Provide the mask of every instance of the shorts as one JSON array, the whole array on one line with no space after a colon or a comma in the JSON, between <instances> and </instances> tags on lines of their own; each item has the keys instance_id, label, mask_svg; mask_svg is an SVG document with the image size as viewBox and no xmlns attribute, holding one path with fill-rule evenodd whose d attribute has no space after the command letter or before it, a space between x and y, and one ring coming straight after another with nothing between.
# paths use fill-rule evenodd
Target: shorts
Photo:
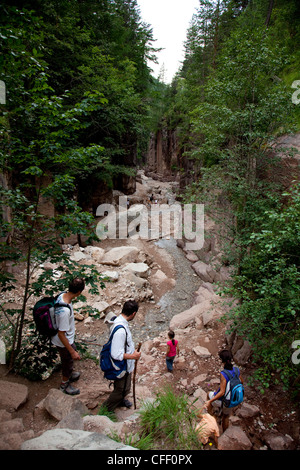
<instances>
[{"instance_id":1,"label":"shorts","mask_svg":"<svg viewBox=\"0 0 300 470\"><path fill-rule=\"evenodd\" d=\"M213 407L221 410L221 406L222 407L222 411L223 414L226 415L231 415L233 410L233 408L228 408L224 406L223 407L222 406L222 401L220 400L216 400L212 402L211 405ZM211 399L214 397L214 392L209 392L208 394L208 398Z\"/></svg>"}]
</instances>

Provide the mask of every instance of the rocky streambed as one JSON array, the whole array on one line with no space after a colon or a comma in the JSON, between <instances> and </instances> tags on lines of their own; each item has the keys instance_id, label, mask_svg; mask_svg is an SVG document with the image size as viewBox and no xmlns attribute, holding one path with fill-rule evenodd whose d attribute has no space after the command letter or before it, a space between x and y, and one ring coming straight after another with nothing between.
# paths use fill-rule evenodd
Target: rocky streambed
<instances>
[{"instance_id":1,"label":"rocky streambed","mask_svg":"<svg viewBox=\"0 0 300 470\"><path fill-rule=\"evenodd\" d=\"M171 238L158 240L155 245L164 250L170 255L174 264L175 276L174 280L175 284L172 288L161 297L154 308L149 307L149 309L145 316L145 325L138 329L133 324L133 332L135 337L139 337L143 340L152 339L159 335L163 331L167 332L171 320L175 315L187 310L192 306L195 293L199 287L200 282L198 277L191 267L191 263L186 257L183 251L178 247L175 239Z\"/></svg>"}]
</instances>

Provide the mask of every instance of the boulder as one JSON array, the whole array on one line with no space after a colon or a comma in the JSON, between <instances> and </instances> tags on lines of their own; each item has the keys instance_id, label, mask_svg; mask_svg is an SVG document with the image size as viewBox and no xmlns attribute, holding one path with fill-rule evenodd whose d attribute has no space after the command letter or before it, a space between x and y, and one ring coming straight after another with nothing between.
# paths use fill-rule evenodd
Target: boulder
<instances>
[{"instance_id":1,"label":"boulder","mask_svg":"<svg viewBox=\"0 0 300 470\"><path fill-rule=\"evenodd\" d=\"M25 431L23 423L23 420L20 418L17 418L6 421L0 423L0 435L10 434L17 433Z\"/></svg>"},{"instance_id":2,"label":"boulder","mask_svg":"<svg viewBox=\"0 0 300 470\"><path fill-rule=\"evenodd\" d=\"M150 274L150 270L149 266L145 263L128 263L124 268L125 271L128 271L136 276L142 277L143 278L147 278Z\"/></svg>"},{"instance_id":3,"label":"boulder","mask_svg":"<svg viewBox=\"0 0 300 470\"><path fill-rule=\"evenodd\" d=\"M91 256L80 251L74 251L70 257L70 259L77 262L81 261L90 260L91 258Z\"/></svg>"},{"instance_id":4,"label":"boulder","mask_svg":"<svg viewBox=\"0 0 300 470\"><path fill-rule=\"evenodd\" d=\"M56 428L69 429L85 430L84 429L83 419L81 414L79 411L75 410L76 411L73 411L67 415L57 424Z\"/></svg>"},{"instance_id":5,"label":"boulder","mask_svg":"<svg viewBox=\"0 0 300 470\"><path fill-rule=\"evenodd\" d=\"M192 251L187 251L186 256L187 259L193 263L197 262L198 260L199 262L199 259L197 255Z\"/></svg>"},{"instance_id":6,"label":"boulder","mask_svg":"<svg viewBox=\"0 0 300 470\"><path fill-rule=\"evenodd\" d=\"M109 308L109 304L107 302L103 301L98 301L100 302L94 302L96 303L92 304L92 308L93 308L99 312L99 313L103 313Z\"/></svg>"},{"instance_id":7,"label":"boulder","mask_svg":"<svg viewBox=\"0 0 300 470\"><path fill-rule=\"evenodd\" d=\"M175 330L179 328L183 329L185 328L194 322L196 318L202 317L203 313L211 309L211 304L209 300L206 300L199 304L194 305L189 309L178 314L173 317L170 322L170 329Z\"/></svg>"},{"instance_id":8,"label":"boulder","mask_svg":"<svg viewBox=\"0 0 300 470\"><path fill-rule=\"evenodd\" d=\"M206 285L202 285L195 293L194 304L200 303L204 301L204 300L208 300L215 303L220 302L220 297L211 289L206 287ZM204 283L208 285L211 283Z\"/></svg>"},{"instance_id":9,"label":"boulder","mask_svg":"<svg viewBox=\"0 0 300 470\"><path fill-rule=\"evenodd\" d=\"M91 384L85 384L85 386L81 387L80 396L80 400L89 410L94 409L99 405L99 403L104 396L110 393L111 389L109 387L109 381L103 379L102 373L99 373L99 378L95 378Z\"/></svg>"},{"instance_id":10,"label":"boulder","mask_svg":"<svg viewBox=\"0 0 300 470\"><path fill-rule=\"evenodd\" d=\"M4 421L8 421L12 419L12 417L11 413L10 413L5 410L0 409L0 423Z\"/></svg>"},{"instance_id":11,"label":"boulder","mask_svg":"<svg viewBox=\"0 0 300 470\"><path fill-rule=\"evenodd\" d=\"M202 261L196 261L198 262L192 264L192 267L195 272L203 281L211 283L214 281L214 272L210 266Z\"/></svg>"},{"instance_id":12,"label":"boulder","mask_svg":"<svg viewBox=\"0 0 300 470\"><path fill-rule=\"evenodd\" d=\"M125 246L123 247L117 247L113 248L104 254L104 255L101 261L101 264L116 266L122 265L122 264L134 262L136 261L139 254L139 252L138 248L134 247L129 247Z\"/></svg>"},{"instance_id":13,"label":"boulder","mask_svg":"<svg viewBox=\"0 0 300 470\"><path fill-rule=\"evenodd\" d=\"M77 430L65 429L54 429L45 432L39 437L25 441L21 446L21 450L111 450L115 451L128 450L135 450L134 448L115 441L100 433Z\"/></svg>"},{"instance_id":14,"label":"boulder","mask_svg":"<svg viewBox=\"0 0 300 470\"><path fill-rule=\"evenodd\" d=\"M126 271L126 279L131 282L135 284L135 285L138 289L142 288L147 285L147 281L148 282L145 278L142 278L135 274L134 272L130 271Z\"/></svg>"},{"instance_id":15,"label":"boulder","mask_svg":"<svg viewBox=\"0 0 300 470\"><path fill-rule=\"evenodd\" d=\"M92 415L83 417L84 429L85 431L101 433L107 435L111 435L114 433L120 434L122 430L123 424L124 423L120 422L116 423L112 421L106 416L97 415L93 416Z\"/></svg>"},{"instance_id":16,"label":"boulder","mask_svg":"<svg viewBox=\"0 0 300 470\"><path fill-rule=\"evenodd\" d=\"M202 315L203 326L207 326L214 318L215 316L213 311L206 311L208 312L204 312Z\"/></svg>"},{"instance_id":17,"label":"boulder","mask_svg":"<svg viewBox=\"0 0 300 470\"><path fill-rule=\"evenodd\" d=\"M34 437L34 433L33 429L28 431L14 433L4 434L0 436L0 450L19 450L23 442L33 438Z\"/></svg>"},{"instance_id":18,"label":"boulder","mask_svg":"<svg viewBox=\"0 0 300 470\"><path fill-rule=\"evenodd\" d=\"M193 352L199 357L203 358L207 358L211 356L211 354L207 348L201 346L197 346L193 348Z\"/></svg>"},{"instance_id":19,"label":"boulder","mask_svg":"<svg viewBox=\"0 0 300 470\"><path fill-rule=\"evenodd\" d=\"M60 421L70 413L74 411L78 411L82 415L87 414L88 410L86 406L78 398L65 394L57 389L50 389L50 390L44 401L44 407L48 412L48 413L59 421Z\"/></svg>"},{"instance_id":20,"label":"boulder","mask_svg":"<svg viewBox=\"0 0 300 470\"><path fill-rule=\"evenodd\" d=\"M22 384L0 380L0 404L1 408L4 408L9 411L13 411L17 410L20 406L26 402L28 398L28 387Z\"/></svg>"},{"instance_id":21,"label":"boulder","mask_svg":"<svg viewBox=\"0 0 300 470\"><path fill-rule=\"evenodd\" d=\"M250 343L246 340L244 340L242 345L233 355L234 360L237 364L242 365L246 364L250 357L252 352L252 349Z\"/></svg>"},{"instance_id":22,"label":"boulder","mask_svg":"<svg viewBox=\"0 0 300 470\"><path fill-rule=\"evenodd\" d=\"M284 435L276 431L272 430L273 431L267 431L264 435L264 439L268 447L272 450L294 450L295 448L295 443L293 439L288 434Z\"/></svg>"},{"instance_id":23,"label":"boulder","mask_svg":"<svg viewBox=\"0 0 300 470\"><path fill-rule=\"evenodd\" d=\"M93 260L94 260L99 263L101 263L101 261L105 253L105 251L103 248L92 246L87 246L84 250L84 252L91 256Z\"/></svg>"},{"instance_id":24,"label":"boulder","mask_svg":"<svg viewBox=\"0 0 300 470\"><path fill-rule=\"evenodd\" d=\"M194 392L193 397L199 399L203 402L203 405L207 400L207 392L205 392L202 388L198 387L196 391Z\"/></svg>"},{"instance_id":25,"label":"boulder","mask_svg":"<svg viewBox=\"0 0 300 470\"><path fill-rule=\"evenodd\" d=\"M102 273L103 278L104 277L108 279L107 280L111 282L115 282L118 281L119 277L119 273L116 271L106 271Z\"/></svg>"},{"instance_id":26,"label":"boulder","mask_svg":"<svg viewBox=\"0 0 300 470\"><path fill-rule=\"evenodd\" d=\"M193 378L191 382L192 385L199 385L199 383L204 382L206 380L207 376L207 374L200 374L200 375Z\"/></svg>"},{"instance_id":27,"label":"boulder","mask_svg":"<svg viewBox=\"0 0 300 470\"><path fill-rule=\"evenodd\" d=\"M158 269L152 277L152 280L153 282L158 284L163 282L167 282L168 280L168 278L164 272L159 269Z\"/></svg>"},{"instance_id":28,"label":"boulder","mask_svg":"<svg viewBox=\"0 0 300 470\"><path fill-rule=\"evenodd\" d=\"M251 450L252 444L248 437L241 427L237 426L229 426L226 430L220 437L218 441L218 450Z\"/></svg>"},{"instance_id":29,"label":"boulder","mask_svg":"<svg viewBox=\"0 0 300 470\"><path fill-rule=\"evenodd\" d=\"M251 418L256 417L260 415L260 411L258 407L254 405L251 405L245 402L243 402L236 412L236 415L242 418Z\"/></svg>"}]
</instances>

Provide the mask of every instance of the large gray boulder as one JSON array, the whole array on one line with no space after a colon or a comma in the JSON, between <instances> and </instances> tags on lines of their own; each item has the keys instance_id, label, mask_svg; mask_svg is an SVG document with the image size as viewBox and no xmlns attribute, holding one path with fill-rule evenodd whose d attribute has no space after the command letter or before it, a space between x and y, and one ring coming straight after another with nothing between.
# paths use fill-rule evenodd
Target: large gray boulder
<instances>
[{"instance_id":1,"label":"large gray boulder","mask_svg":"<svg viewBox=\"0 0 300 470\"><path fill-rule=\"evenodd\" d=\"M95 432L91 432L79 430L63 429L56 428L52 430L47 431L38 437L24 442L21 446L21 450L112 450L116 451L125 450L136 450L134 448L115 441L102 434Z\"/></svg>"},{"instance_id":2,"label":"large gray boulder","mask_svg":"<svg viewBox=\"0 0 300 470\"><path fill-rule=\"evenodd\" d=\"M191 308L178 314L174 315L170 322L170 329L174 330L179 329L183 329L187 327L192 324L198 318L202 319L202 315L212 309L211 300L204 300L204 301L191 307Z\"/></svg>"},{"instance_id":3,"label":"large gray boulder","mask_svg":"<svg viewBox=\"0 0 300 470\"><path fill-rule=\"evenodd\" d=\"M122 247L117 247L113 248L104 254L103 258L101 259L101 263L107 265L118 266L127 263L135 262L137 259L140 252L137 247L124 246L120 246Z\"/></svg>"}]
</instances>

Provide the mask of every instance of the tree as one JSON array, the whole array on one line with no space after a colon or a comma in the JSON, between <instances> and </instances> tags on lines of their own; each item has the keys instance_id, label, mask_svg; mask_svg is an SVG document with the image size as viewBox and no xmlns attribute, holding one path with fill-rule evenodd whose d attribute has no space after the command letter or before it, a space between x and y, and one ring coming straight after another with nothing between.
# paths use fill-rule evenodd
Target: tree
<instances>
[{"instance_id":1,"label":"tree","mask_svg":"<svg viewBox=\"0 0 300 470\"><path fill-rule=\"evenodd\" d=\"M13 14L16 21L16 29L12 31L12 25L7 25L3 37L6 42L3 66L8 92L8 97L1 122L2 147L0 164L2 172L7 171L11 184L1 187L1 208L9 211L9 217L3 218L2 227L1 260L6 261L25 262L26 273L22 304L21 309L2 311L12 328L12 340L10 366L12 367L21 348L28 301L32 295L38 296L43 291L52 292L77 273L83 275L94 290L102 286L101 276L92 268L79 267L71 263L62 251L58 241L72 233L88 237L93 235L93 220L91 215L82 211L74 198L76 179L79 173L89 173L94 166L106 168L107 160L103 154L103 148L98 145L82 146L76 137L77 133L88 126L92 113L107 102L99 92L89 93L74 107L65 105L66 96L56 96L48 83L47 64L39 58L35 43L39 44L40 38L37 30L33 38L30 34L37 20L33 13L14 9ZM57 282L50 272L45 272L39 277L37 282L32 283L32 273L47 260L60 262L61 279ZM14 278L3 271L1 278L3 290L14 288ZM47 201L53 206L53 215L43 213L41 203ZM17 58L13 68L8 56L9 52ZM30 37L29 43L23 40Z\"/></svg>"},{"instance_id":2,"label":"tree","mask_svg":"<svg viewBox=\"0 0 300 470\"><path fill-rule=\"evenodd\" d=\"M299 236L300 206L300 188L299 183L293 186L290 191L283 193L283 198L275 209L267 210L261 214L260 219L259 230L255 231L249 236L248 245L252 249L243 255L240 274L235 277L232 287L228 289L229 293L240 299L240 304L231 310L230 318L241 335L247 337L252 345L254 352L254 359L262 366L256 374L264 378L264 388L270 383L272 373L277 372L281 380L287 388L293 386L298 376L297 366L291 362L292 352L292 344L299 339L300 332L299 273L300 264L298 255L300 240Z\"/></svg>"},{"instance_id":3,"label":"tree","mask_svg":"<svg viewBox=\"0 0 300 470\"><path fill-rule=\"evenodd\" d=\"M268 1L237 2L229 1L218 19L218 50L214 60L211 35L207 67L203 75L203 44L208 45L208 36L198 38L197 33L201 31L196 23L189 39L191 46L181 73L185 78L183 91L186 107L189 111L180 115L189 136L185 155L193 162L196 178L187 190L185 202L204 202L206 213L215 218L222 230L224 257L223 262L231 265L233 287L225 291L240 302L231 310L230 318L240 334L249 340L255 353L255 358L267 371L268 378L280 369L280 378L286 386L291 386L298 372L291 362L291 345L299 333L299 306L298 301L299 259L291 254L298 252L299 238L293 234L298 230L296 220L299 216L298 197L299 190L297 186L290 194L282 194L282 186L272 181L272 174L277 172L281 162L274 157L275 141L282 134L297 130L299 111L292 103L290 87L298 67L297 53L290 39L297 36L295 25L296 2L277 2L273 5Z\"/></svg>"}]
</instances>

